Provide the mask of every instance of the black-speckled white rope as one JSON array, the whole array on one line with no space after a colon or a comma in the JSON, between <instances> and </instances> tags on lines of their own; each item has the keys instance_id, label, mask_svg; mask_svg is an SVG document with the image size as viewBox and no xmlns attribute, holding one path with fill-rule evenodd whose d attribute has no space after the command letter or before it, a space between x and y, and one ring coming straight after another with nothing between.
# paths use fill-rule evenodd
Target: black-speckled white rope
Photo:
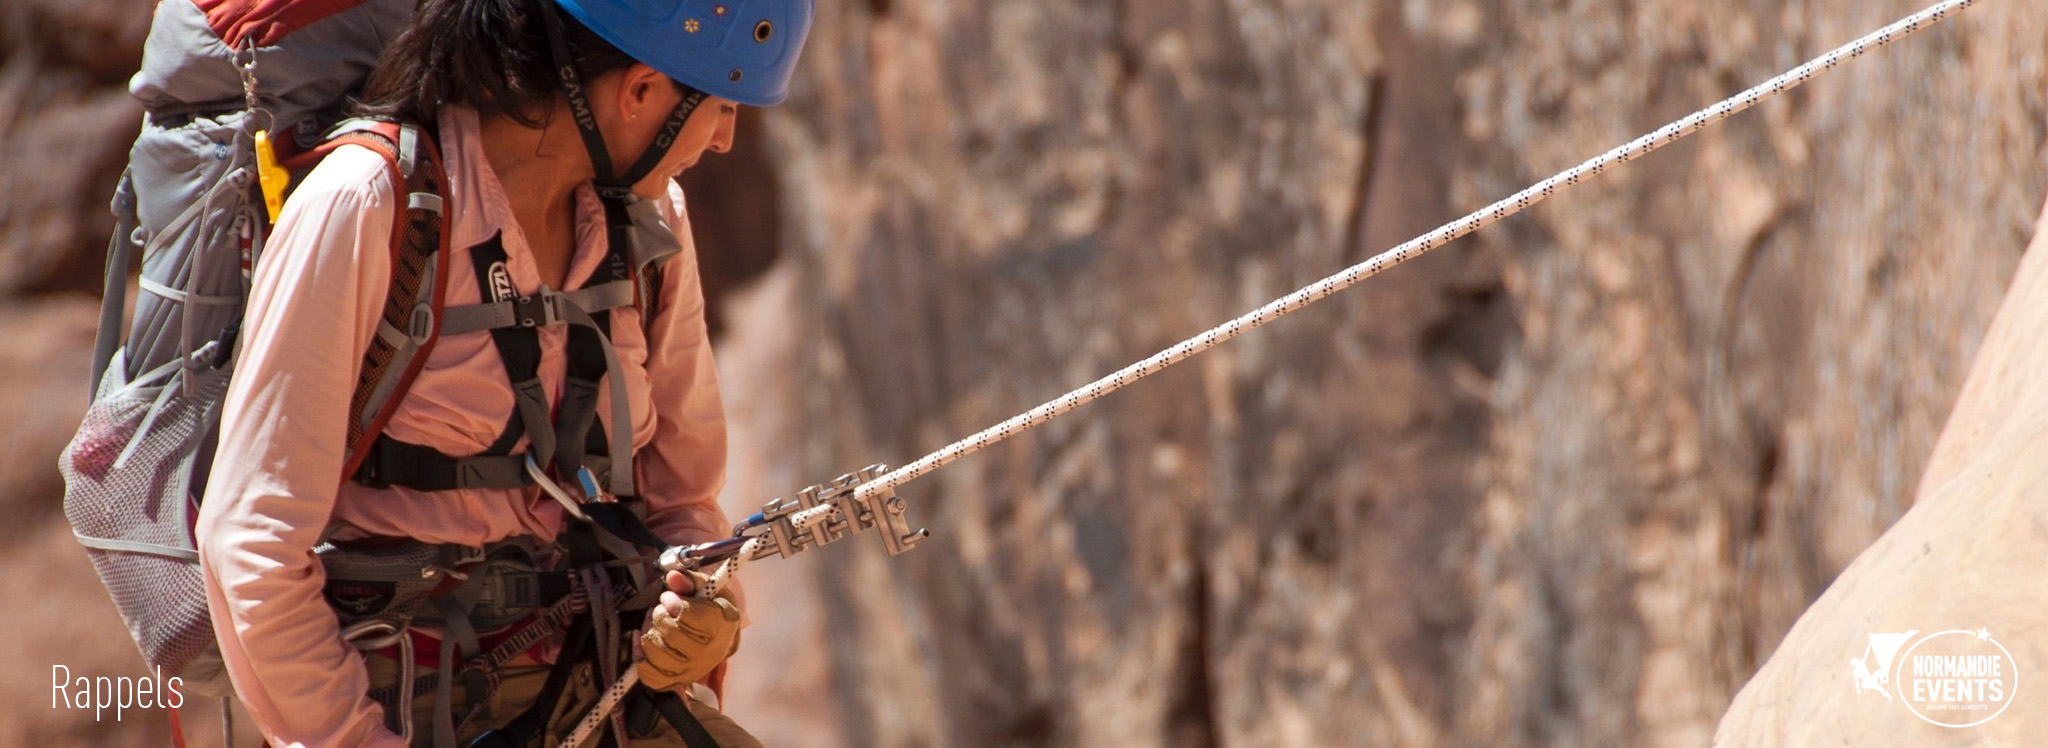
<instances>
[{"instance_id":1,"label":"black-speckled white rope","mask_svg":"<svg viewBox=\"0 0 2048 748\"><path fill-rule=\"evenodd\" d=\"M957 459L1033 427L1210 348L1346 288L1398 264L1517 213L1551 196L1558 189L1576 184L1607 169L1635 159L1803 83L1818 74L1921 29L1973 4L1977 0L1945 0L1838 48L1767 81L1602 154L1513 195L1261 307L1019 415L970 436L856 487L856 497L899 486ZM801 524L831 511L830 505L813 508L794 517Z\"/></svg>"},{"instance_id":2,"label":"black-speckled white rope","mask_svg":"<svg viewBox=\"0 0 2048 748\"><path fill-rule=\"evenodd\" d=\"M760 553L764 543L762 538L757 537L749 539L742 544L739 550L721 561L718 566L701 580L695 596L704 599L715 597L737 574L741 567ZM797 524L799 528L808 529L822 514L812 516Z\"/></svg>"},{"instance_id":3,"label":"black-speckled white rope","mask_svg":"<svg viewBox=\"0 0 2048 748\"><path fill-rule=\"evenodd\" d=\"M602 693L599 700L561 743L561 748L581 748L593 737L597 735L615 712L629 691L640 682L637 664L629 668Z\"/></svg>"}]
</instances>

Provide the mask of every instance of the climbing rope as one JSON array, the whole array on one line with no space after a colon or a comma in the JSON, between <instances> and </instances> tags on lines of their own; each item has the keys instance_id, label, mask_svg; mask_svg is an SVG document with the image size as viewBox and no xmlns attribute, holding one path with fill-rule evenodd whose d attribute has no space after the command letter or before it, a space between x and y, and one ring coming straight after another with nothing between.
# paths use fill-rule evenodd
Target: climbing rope
<instances>
[{"instance_id":1,"label":"climbing rope","mask_svg":"<svg viewBox=\"0 0 2048 748\"><path fill-rule=\"evenodd\" d=\"M854 494L857 499L896 487L958 459L1041 424L1190 357L1304 307L1403 262L1522 211L1555 193L1615 166L1629 162L1804 83L1816 75L1915 32L1973 4L1977 0L1946 0L1855 40L1762 83L1604 153L1497 202L1126 367L1028 411L983 430L858 486ZM809 526L834 509L828 504L802 511L791 518L798 526Z\"/></svg>"}]
</instances>

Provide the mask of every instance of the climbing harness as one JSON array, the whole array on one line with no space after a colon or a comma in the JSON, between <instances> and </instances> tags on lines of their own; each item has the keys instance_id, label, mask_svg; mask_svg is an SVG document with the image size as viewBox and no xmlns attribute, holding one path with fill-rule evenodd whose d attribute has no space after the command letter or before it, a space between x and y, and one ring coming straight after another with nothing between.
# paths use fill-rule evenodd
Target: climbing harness
<instances>
[{"instance_id":1,"label":"climbing harness","mask_svg":"<svg viewBox=\"0 0 2048 748\"><path fill-rule=\"evenodd\" d=\"M660 265L683 248L655 205L633 194L633 186L657 167L694 111L709 98L707 86L741 103L772 104L783 98L795 54L776 54L755 80L741 83L748 65L734 58L728 86L693 69L669 73L683 92L652 143L619 174L594 117L558 11L572 14L605 39L664 71L680 58L701 62L708 57L667 48L652 56L635 52L628 26L599 6L582 7L577 0L535 0L556 70L594 173L593 185L604 215L608 252L595 278L581 290L518 295L503 274L508 258L496 237L469 251L483 303L443 309L438 303L393 331L415 338L487 332L506 369L516 406L500 436L482 454L460 458L386 435L373 436L348 462L347 475L372 488L399 484L419 491L535 486L566 508L567 595L522 629L513 642L560 633L571 646L558 654L543 691L526 711L480 737L473 745L524 745L545 726L573 669L587 664L604 683L632 672L621 616L646 610L664 587L645 548L663 547L632 511L637 506L629 399L611 338L610 310L656 299ZM402 651L401 682L376 694L399 719L402 735L412 735L410 700L433 693L433 743L451 747L460 726L488 716L479 711L505 662L525 648L508 642L485 652L480 642L478 608L489 574L471 572L469 578L426 599L440 615L418 614L444 630L435 674L415 678L410 653ZM540 381L539 327L567 325L567 379L553 408ZM740 11L770 15L759 22L764 28L781 19L796 32L774 40L785 52L800 46L808 20L808 3L756 3ZM680 734L702 736L705 732L674 693L642 694ZM585 737L608 725L619 746L629 742L625 716L610 704L590 718ZM597 416L599 382L609 382L612 411L603 422ZM451 689L458 679L474 706L457 715ZM773 34L756 33L752 46L766 48ZM406 623L381 628L404 640ZM458 670L456 652L470 658ZM643 308L643 323L654 316Z\"/></svg>"}]
</instances>

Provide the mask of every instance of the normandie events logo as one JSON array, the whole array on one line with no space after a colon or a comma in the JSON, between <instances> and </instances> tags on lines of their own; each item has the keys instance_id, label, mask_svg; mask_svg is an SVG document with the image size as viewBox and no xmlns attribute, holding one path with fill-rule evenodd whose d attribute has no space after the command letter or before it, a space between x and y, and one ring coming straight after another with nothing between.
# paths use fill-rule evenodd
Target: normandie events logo
<instances>
[{"instance_id":1,"label":"normandie events logo","mask_svg":"<svg viewBox=\"0 0 2048 748\"><path fill-rule=\"evenodd\" d=\"M1945 630L1921 636L1919 629L1896 633L1871 633L1864 652L1849 662L1857 694L1874 694L1905 708L1923 720L1942 727L1965 728L1988 723L2010 706L2018 686L2019 673L2008 651L1984 628L1973 630Z\"/></svg>"}]
</instances>

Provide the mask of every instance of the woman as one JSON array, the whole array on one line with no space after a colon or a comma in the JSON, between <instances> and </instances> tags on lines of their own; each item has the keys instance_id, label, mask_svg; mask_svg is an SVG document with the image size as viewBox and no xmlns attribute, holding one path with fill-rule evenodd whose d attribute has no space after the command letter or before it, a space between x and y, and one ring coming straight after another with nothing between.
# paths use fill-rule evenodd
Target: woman
<instances>
[{"instance_id":1,"label":"woman","mask_svg":"<svg viewBox=\"0 0 2048 748\"><path fill-rule=\"evenodd\" d=\"M391 283L390 231L402 199L383 155L344 146L325 158L291 196L253 275L238 368L224 406L220 446L197 529L217 636L237 693L272 746L365 746L462 745L489 731L516 744L574 722L630 651L611 622L639 623L638 614L585 616L526 650L515 635L549 609L632 609L619 535L578 519L578 502L637 495L648 531L669 545L724 537L729 526L715 504L725 457L724 425L682 197L671 179L706 155L730 148L737 106L780 103L808 28L812 5L806 0L427 0L371 77L361 104L367 114L419 125L438 146L447 186L438 196L451 254L440 338L362 468L342 480L351 396ZM740 622L735 599L693 600L693 581L673 573L644 585L661 591L644 639L643 682L690 698L641 697L638 711L612 729L633 745L682 745L690 714L732 744L751 741L708 705L710 670L734 648ZM343 635L354 606L389 603L392 582L345 580L359 560L395 548L435 548L448 575L411 632L360 650ZM484 673L464 674L447 668L499 648L517 655ZM398 688L415 665L441 665L431 688ZM429 694L390 715L371 693ZM523 608L507 601L515 580L542 580ZM574 579L575 595L545 595L546 579ZM471 480L467 467L525 465ZM477 323L495 309L511 319Z\"/></svg>"}]
</instances>

